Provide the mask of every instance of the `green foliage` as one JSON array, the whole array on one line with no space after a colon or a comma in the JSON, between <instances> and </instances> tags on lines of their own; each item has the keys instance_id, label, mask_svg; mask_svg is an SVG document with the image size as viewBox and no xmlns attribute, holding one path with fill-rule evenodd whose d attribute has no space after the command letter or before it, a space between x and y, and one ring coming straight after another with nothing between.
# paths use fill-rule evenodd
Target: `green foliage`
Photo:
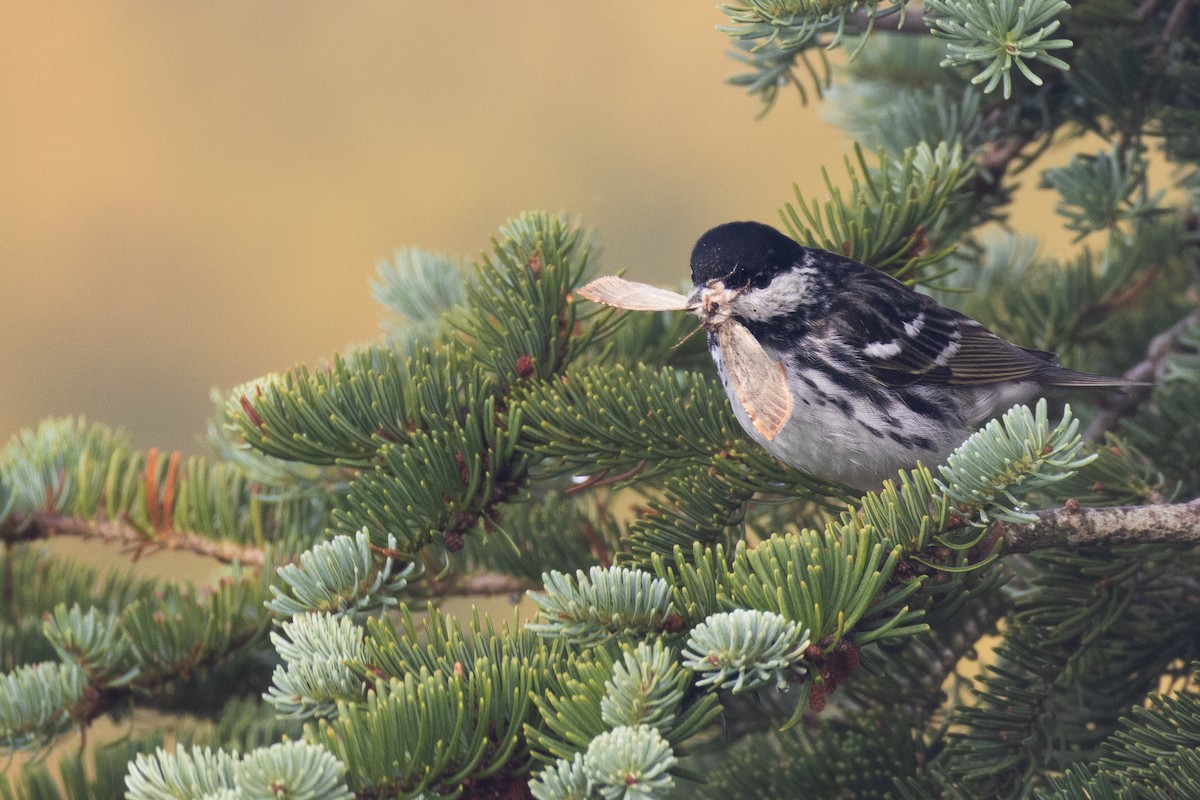
<instances>
[{"instance_id":1,"label":"green foliage","mask_svg":"<svg viewBox=\"0 0 1200 800\"><path fill-rule=\"evenodd\" d=\"M1123 430L1133 445L1145 453L1156 469L1165 477L1167 486L1185 497L1191 497L1200 492L1200 423L1195 412L1200 398L1200 359L1196 354L1200 349L1200 329L1193 327L1181 336L1182 352L1169 362L1164 381L1153 391L1151 403L1135 416L1123 421Z\"/></svg>"},{"instance_id":2,"label":"green foliage","mask_svg":"<svg viewBox=\"0 0 1200 800\"><path fill-rule=\"evenodd\" d=\"M308 612L324 612L336 614L354 613L397 604L395 596L404 589L417 566L412 562L398 570L390 556L379 562L375 557L366 531L360 531L354 537L338 536L315 546L301 555L297 562L279 567L278 577L287 587L287 591L275 584L270 587L274 597L267 606L281 616L292 616ZM390 536L386 549L395 551L395 538Z\"/></svg>"},{"instance_id":3,"label":"green foliage","mask_svg":"<svg viewBox=\"0 0 1200 800\"><path fill-rule=\"evenodd\" d=\"M1047 38L1062 25L1056 17L1071 8L1065 0L999 0L987 3L972 3L965 0L926 0L925 11L930 18L933 34L947 39L947 53L942 66L974 66L978 61L987 65L972 79L972 83L985 83L983 91L989 93L1002 84L1005 99L1012 94L1012 70L1014 66L1034 85L1041 86L1044 81L1032 71L1027 61L1041 62L1060 70L1069 70L1069 65L1049 52L1071 47L1071 40Z\"/></svg>"},{"instance_id":4,"label":"green foliage","mask_svg":"<svg viewBox=\"0 0 1200 800\"><path fill-rule=\"evenodd\" d=\"M506 386L528 378L547 379L557 374L589 344L590 334L577 335L575 326L580 320L576 305L566 302L569 292L589 275L590 236L565 218L542 214L527 214L509 221L501 230L501 238L493 243L493 255L484 262L466 289L468 311L455 318L476 360L490 367L492 373Z\"/></svg>"},{"instance_id":5,"label":"green foliage","mask_svg":"<svg viewBox=\"0 0 1200 800\"><path fill-rule=\"evenodd\" d=\"M186 799L207 796L233 787L237 757L220 750L193 748L189 751L179 744L173 754L161 748L152 756L141 756L132 764L128 780L129 794L132 800L160 800L164 798Z\"/></svg>"},{"instance_id":6,"label":"green foliage","mask_svg":"<svg viewBox=\"0 0 1200 800\"><path fill-rule=\"evenodd\" d=\"M48 763L52 759L40 759L27 762L18 769L13 767L7 771L6 779L0 780L0 796L8 800L122 800L126 795L126 776L130 763L139 753L150 752L161 745L161 737L153 736L145 740L137 741L127 738L111 744L65 754L59 759L53 777Z\"/></svg>"},{"instance_id":7,"label":"green foliage","mask_svg":"<svg viewBox=\"0 0 1200 800\"><path fill-rule=\"evenodd\" d=\"M265 612L266 582L261 575L235 576L210 590L200 591L192 587L166 586L151 598L138 599L121 612L121 622L130 643L130 657L141 674L141 681L153 683L191 674L264 637L269 617Z\"/></svg>"},{"instance_id":8,"label":"green foliage","mask_svg":"<svg viewBox=\"0 0 1200 800\"><path fill-rule=\"evenodd\" d=\"M905 778L915 776L924 750L915 739L912 720L896 714L874 712L857 721L844 720L825 726L817 733L796 729L781 733L775 732L755 734L725 749L708 771L708 779L695 795L704 800L717 800L732 796L757 800L804 796L828 798L842 797L892 799L900 797L897 787Z\"/></svg>"},{"instance_id":9,"label":"green foliage","mask_svg":"<svg viewBox=\"0 0 1200 800\"><path fill-rule=\"evenodd\" d=\"M921 272L945 259L953 250L953 243L930 247L925 235L946 222L943 216L954 200L961 198L974 171L958 144L938 143L935 148L923 142L894 159L880 152L878 168L868 167L861 148L856 146L854 160L845 159L851 183L848 195L844 195L823 170L828 198L807 200L795 186L796 205L786 204L781 214L791 234L803 244L837 252L912 282L926 278Z\"/></svg>"},{"instance_id":10,"label":"green foliage","mask_svg":"<svg viewBox=\"0 0 1200 800\"><path fill-rule=\"evenodd\" d=\"M1198 492L1200 336L1193 327L1200 239L1197 235L1196 29L1183 4L1052 0L902 3L748 0L722 8L747 73L733 78L770 107L786 85L823 92L831 68L823 47L851 50L836 96L840 123L877 156L856 146L841 184L826 174L823 197L799 191L781 215L796 240L854 257L946 300L1018 344L1057 351L1068 366L1115 373L1134 365L1158 384L1108 400L1085 443L1086 399L1052 417L1047 404L1016 408L971 436L943 465L914 465L866 496L777 463L739 429L711 369L693 317L681 312L619 314L573 297L594 266L592 235L564 217L532 212L509 221L474 265L411 248L380 264L374 293L391 313L382 341L243 384L220 401L209 460L134 451L123 433L79 420L48 421L0 449L0 745L33 750L109 711L186 709L172 752L156 737L130 738L88 766L68 758L59 783L38 763L0 784L2 798L93 798L128 797L533 797L560 800L680 796L953 798L1171 796L1200 781L1195 695L1156 696L1198 654L1195 548L1143 544L1006 555L1004 539L1043 508L1194 500ZM48 556L27 540L62 534L105 536L141 549L183 546L242 564L209 588L107 575ZM980 224L1005 215L1017 175L1054 141L1071 145L1084 130L1104 139L1037 179L1058 192L1061 223L1086 245L1044 260L1028 238L981 236ZM409 606L474 589L514 592L531 586L537 619L504 626ZM1153 136L1182 169L1152 188ZM965 675L989 633L999 637L977 679Z\"/></svg>"},{"instance_id":11,"label":"green foliage","mask_svg":"<svg viewBox=\"0 0 1200 800\"><path fill-rule=\"evenodd\" d=\"M691 671L682 666L679 651L658 641L651 645L622 645L618 652L609 647L576 651L548 672L540 694L534 698L541 717L541 725L527 727L526 733L535 757L543 761L568 760L584 751L597 736L620 726L651 726L676 746L699 734L718 717L722 709L715 694L709 693L693 696L691 689ZM632 682L636 674L647 680L645 684Z\"/></svg>"},{"instance_id":12,"label":"green foliage","mask_svg":"<svg viewBox=\"0 0 1200 800\"><path fill-rule=\"evenodd\" d=\"M759 96L764 105L764 114L775 103L780 86L792 85L798 90L802 101L807 102L807 93L803 80L796 75L801 66L812 81L818 97L828 80L828 61L819 48L830 49L842 44L847 34L869 34L879 19L903 12L907 0L893 0L885 3L878 0L742 0L738 3L719 6L733 24L720 28L732 37L739 49L731 55L751 67L751 72L735 76L729 80L731 84L745 87L750 94ZM825 79L818 74L817 66L825 68Z\"/></svg>"},{"instance_id":13,"label":"green foliage","mask_svg":"<svg viewBox=\"0 0 1200 800\"><path fill-rule=\"evenodd\" d=\"M131 767L127 782L129 800L192 800L196 798L237 798L267 800L283 797L299 800L351 800L354 796L347 790L343 774L346 768L324 748L299 742L287 742L260 749L243 757L222 750L194 747L189 750L180 745L171 753L161 748L152 756L140 755Z\"/></svg>"},{"instance_id":14,"label":"green foliage","mask_svg":"<svg viewBox=\"0 0 1200 800\"><path fill-rule=\"evenodd\" d=\"M580 570L573 576L553 572L542 576L546 594L534 593L530 595L541 611L541 622L530 625L530 630L542 635L580 644L586 644L606 639L613 635L647 635L663 629L674 610L670 598L670 587L663 581L646 572L620 567L602 568L594 567L586 574Z\"/></svg>"},{"instance_id":15,"label":"green foliage","mask_svg":"<svg viewBox=\"0 0 1200 800\"><path fill-rule=\"evenodd\" d=\"M274 800L281 797L298 800L352 800L353 796L346 788L344 777L345 766L323 748L297 742L285 742L256 750L246 755L237 765L235 779L236 796L248 800Z\"/></svg>"},{"instance_id":16,"label":"green foliage","mask_svg":"<svg viewBox=\"0 0 1200 800\"><path fill-rule=\"evenodd\" d=\"M982 95L971 87L961 89L937 83L931 86L900 86L884 78L874 80L860 80L838 89L832 96L835 116L860 146L887 153L890 157L903 159L907 150L926 142L959 143L968 154L981 143L983 134L981 118Z\"/></svg>"},{"instance_id":17,"label":"green foliage","mask_svg":"<svg viewBox=\"0 0 1200 800\"><path fill-rule=\"evenodd\" d=\"M625 647L622 661L614 662L612 669L612 676L605 684L606 693L601 702L601 716L605 723L613 727L647 725L664 732L669 731L674 723L679 707L690 684L690 679L672 651L657 640L652 644L640 643L634 648Z\"/></svg>"},{"instance_id":18,"label":"green foliage","mask_svg":"<svg viewBox=\"0 0 1200 800\"><path fill-rule=\"evenodd\" d=\"M806 671L802 661L810 642L808 630L802 631L798 624L772 612L737 609L731 612L710 615L692 630L684 656L683 665L704 676L697 681L698 686L715 686L729 689L735 694L773 684L779 689L785 688L789 681L803 675Z\"/></svg>"},{"instance_id":19,"label":"green foliage","mask_svg":"<svg viewBox=\"0 0 1200 800\"><path fill-rule=\"evenodd\" d=\"M401 441L412 430L421 426L433 411L422 400L440 401L439 409L451 405L461 393L478 392L479 376L451 370L446 358L430 354L407 359L384 348L370 347L334 358L328 369L312 371L302 366L282 375L270 375L234 390L226 403L226 423L252 448L278 458L323 465L342 464L359 467L370 465L378 450L391 441Z\"/></svg>"},{"instance_id":20,"label":"green foliage","mask_svg":"<svg viewBox=\"0 0 1200 800\"><path fill-rule=\"evenodd\" d=\"M1160 192L1151 197L1147 193L1146 172L1148 165L1143 153L1133 148L1123 153L1115 145L1109 152L1101 152L1092 156L1074 156L1068 166L1046 170L1043 177L1045 183L1058 191L1061 197L1056 210L1067 219L1066 229L1076 232L1076 242L1093 232L1115 228L1120 221L1132 220L1162 212L1159 207L1164 193Z\"/></svg>"},{"instance_id":21,"label":"green foliage","mask_svg":"<svg viewBox=\"0 0 1200 800\"><path fill-rule=\"evenodd\" d=\"M1080 456L1081 438L1078 433L1079 424L1067 406L1057 426L1050 428L1046 400L1041 400L1033 414L1025 407L1015 407L998 420L994 420L969 439L949 457L945 466L939 468L941 475L938 486L960 510L977 509L982 523L997 519L1015 522L1031 521L1033 517L1021 512L1022 504L1016 494L1043 490L1046 486L1070 476L1093 460L1094 456Z\"/></svg>"},{"instance_id":22,"label":"green foliage","mask_svg":"<svg viewBox=\"0 0 1200 800\"><path fill-rule=\"evenodd\" d=\"M1025 796L1047 770L1059 770L1089 757L1117 725L1119 717L1154 687L1168 665L1194 647L1195 610L1179 603L1179 576L1193 574L1198 565L1194 557L1160 547L1128 547L1110 551L1086 549L1074 552L1047 551L1034 558L1030 589L1019 598L993 665L984 672L976 702L954 709L949 743L936 764L944 779L966 786L968 796L1011 797Z\"/></svg>"},{"instance_id":23,"label":"green foliage","mask_svg":"<svg viewBox=\"0 0 1200 800\"><path fill-rule=\"evenodd\" d=\"M46 662L22 667L4 676L0 686L0 747L15 749L34 743L41 745L49 743L59 734L73 727L72 708L82 700L87 684L87 675L77 665Z\"/></svg>"},{"instance_id":24,"label":"green foliage","mask_svg":"<svg viewBox=\"0 0 1200 800\"><path fill-rule=\"evenodd\" d=\"M856 637L862 644L883 636L903 635L909 625L920 631L919 615L900 605L920 584L916 582L887 587L901 553L873 529L830 525L822 532L806 530L796 534L772 537L751 550L740 544L730 567L731 589L737 604L776 613L809 629L812 639L819 642L840 640L863 619L871 605L879 605L872 611L884 617L878 624L871 624Z\"/></svg>"},{"instance_id":25,"label":"green foliage","mask_svg":"<svg viewBox=\"0 0 1200 800\"><path fill-rule=\"evenodd\" d=\"M735 42L737 50L731 52L732 57L747 66L751 71L730 77L731 85L743 87L751 95L758 96L763 105L762 113L769 111L775 104L781 87L790 86L796 89L803 104L810 98L804 80L810 80L814 91L820 98L831 79L830 63L825 51L807 46L814 40L810 39L800 45L786 47L773 40L762 42L740 39Z\"/></svg>"},{"instance_id":26,"label":"green foliage","mask_svg":"<svg viewBox=\"0 0 1200 800\"><path fill-rule=\"evenodd\" d=\"M405 677L426 670L457 677L472 669L483 658L494 664L514 662L520 666L518 681L540 680L549 653L533 633L525 629L504 627L497 631L491 621L481 621L477 613L465 631L460 621L444 615L431 606L427 618L420 627L408 608L401 606L402 625L397 628L380 617L368 620L369 635L365 641L364 660L352 665L363 676ZM510 693L498 699L498 712L504 717L523 714L527 697Z\"/></svg>"},{"instance_id":27,"label":"green foliage","mask_svg":"<svg viewBox=\"0 0 1200 800\"><path fill-rule=\"evenodd\" d=\"M542 771L538 775L529 785L531 793L536 800L588 800L590 789L589 780L584 768L584 756L577 752L572 760L561 759Z\"/></svg>"},{"instance_id":28,"label":"green foliage","mask_svg":"<svg viewBox=\"0 0 1200 800\"><path fill-rule=\"evenodd\" d=\"M1194 693L1175 695L1155 694L1147 707L1134 706L1122 720L1121 726L1104 744L1101 755L1087 780L1089 784L1104 778L1126 784L1140 796L1169 796L1176 789L1197 786L1197 751L1200 746L1200 702ZM1079 769L1070 776L1076 780L1062 780L1057 793L1045 797L1071 797L1064 790L1080 783L1087 770Z\"/></svg>"},{"instance_id":29,"label":"green foliage","mask_svg":"<svg viewBox=\"0 0 1200 800\"><path fill-rule=\"evenodd\" d=\"M467 637L460 632L453 620L440 620L435 616L431 621L438 626L425 652L417 654L406 662L404 674L410 676L424 670L432 670L461 681L465 676L480 675L494 686L488 703L479 707L478 712L486 716L493 731L499 731L500 762L516 753L517 765L523 765L526 757L524 743L514 735L510 736L502 732L514 733L534 719L531 692L545 680L548 655L531 634L505 629L497 633L490 626L482 627L477 619L473 622L471 635ZM373 626L367 652L378 653L380 646L388 641L378 626ZM381 659L372 666L385 674L394 674ZM414 634L410 626L404 641L411 641Z\"/></svg>"},{"instance_id":30,"label":"green foliage","mask_svg":"<svg viewBox=\"0 0 1200 800\"><path fill-rule=\"evenodd\" d=\"M1107 137L1136 134L1141 124L1140 117L1145 112L1143 88L1151 49L1146 39L1137 35L1130 19L1116 19L1098 25L1090 31L1084 43L1071 52L1074 69L1063 78L1081 100L1073 110L1073 118L1085 127ZM1086 7L1074 9L1074 13L1086 11Z\"/></svg>"},{"instance_id":31,"label":"green foliage","mask_svg":"<svg viewBox=\"0 0 1200 800\"><path fill-rule=\"evenodd\" d=\"M410 357L382 348L369 348L345 359L338 357L328 371L312 372L302 368L236 390L225 407L227 424L248 444L274 456L347 468L347 482L332 515L335 529L349 535L366 528L374 546L414 559L431 544L453 553L462 549L464 536L499 515L498 505L517 492L528 477L530 457L520 445L525 429L508 393L558 374L608 328L609 312L580 312L567 296L588 271L589 236L563 218L535 213L511 220L475 274L463 282L463 303L456 305L440 338ZM426 268L409 266L408 279L418 280ZM406 480L419 472L423 481Z\"/></svg>"},{"instance_id":32,"label":"green foliage","mask_svg":"<svg viewBox=\"0 0 1200 800\"><path fill-rule=\"evenodd\" d=\"M115 431L103 425L89 425L82 418L43 422L35 431L23 431L9 441L0 455L0 461L4 466L4 480L13 499L9 507L13 510L30 510L45 507L55 510L76 509L84 513L94 513L98 501L96 488L110 483L96 480L96 473L106 470L113 456L128 450L128 435L121 431ZM125 488L127 472L110 471L113 486ZM107 504L118 501L115 495L107 499Z\"/></svg>"},{"instance_id":33,"label":"green foliage","mask_svg":"<svg viewBox=\"0 0 1200 800\"><path fill-rule=\"evenodd\" d=\"M0 520L0 535L10 537L34 515L44 512L98 522L104 521L131 526L150 544L154 533L163 529L190 532L214 538L259 545L275 541L284 549L307 545L324 524L327 510L324 499L292 496L278 487L257 486L232 465L191 457L182 461L177 455L160 460L156 451L144 453L130 449L126 433L80 419L48 420L33 431L21 431L0 452L0 481L11 495L7 516Z\"/></svg>"},{"instance_id":34,"label":"green foliage","mask_svg":"<svg viewBox=\"0 0 1200 800\"><path fill-rule=\"evenodd\" d=\"M296 719L276 713L261 698L248 696L230 700L220 707L212 707L210 719L200 719L190 732L186 724L178 734L180 740L189 739L194 743L220 746L232 751L247 752L256 748L265 747L286 739L297 740L303 736L302 724Z\"/></svg>"},{"instance_id":35,"label":"green foliage","mask_svg":"<svg viewBox=\"0 0 1200 800\"><path fill-rule=\"evenodd\" d=\"M594 364L572 373L570 380L531 386L523 401L524 418L531 429L529 435L536 454L553 460L555 471L586 475L630 473L630 480L640 481L694 465L711 463L714 453L738 446L744 439L720 388L711 377L667 368L629 367L619 364ZM602 416L593 412L604 409Z\"/></svg>"},{"instance_id":36,"label":"green foliage","mask_svg":"<svg viewBox=\"0 0 1200 800\"><path fill-rule=\"evenodd\" d=\"M970 295L952 294L949 299L971 317L987 320L992 331L1024 346L1056 351L1068 367L1115 373L1144 356L1145 344L1165 320L1173 321L1187 306L1186 293L1192 270L1188 260L1186 234L1178 220L1163 216L1139 221L1129 237L1120 231L1110 236L1099 253L1087 248L1068 261L1038 259L1033 240L1009 237L990 240L986 256L975 264L956 260L956 271L944 282L952 289L972 288Z\"/></svg>"},{"instance_id":37,"label":"green foliage","mask_svg":"<svg viewBox=\"0 0 1200 800\"><path fill-rule=\"evenodd\" d=\"M1176 51L1178 58L1166 66L1166 90L1163 94L1164 104L1161 120L1165 154L1173 160L1194 166L1200 159L1200 94L1196 87L1200 84L1200 48L1194 40L1186 40L1180 43Z\"/></svg>"},{"instance_id":38,"label":"green foliage","mask_svg":"<svg viewBox=\"0 0 1200 800\"><path fill-rule=\"evenodd\" d=\"M614 655L607 647L575 652L568 656L551 671L541 693L535 699L543 725L525 730L534 755L543 760L569 760L585 750L593 739L611 727L604 719L602 707L608 692L606 684L611 680L615 661Z\"/></svg>"},{"instance_id":39,"label":"green foliage","mask_svg":"<svg viewBox=\"0 0 1200 800\"><path fill-rule=\"evenodd\" d=\"M508 492L507 483L527 470L526 458L516 449L521 429L515 408L501 414L493 397L482 401L482 408L462 424L441 430L415 432L404 445L388 445L380 452L381 465L358 476L349 488L344 507L335 509L333 516L336 527L347 534L367 526L377 544L412 558L424 547L435 541L454 551L462 546L446 537L473 527L498 496ZM420 482L408 481L399 476L422 474Z\"/></svg>"},{"instance_id":40,"label":"green foliage","mask_svg":"<svg viewBox=\"0 0 1200 800\"><path fill-rule=\"evenodd\" d=\"M367 688L349 664L361 661L364 655L363 632L349 617L319 612L294 617L282 624L280 633L272 633L271 640L277 652L286 664L275 667L272 685L264 696L282 715L295 718L328 717L335 713L337 701L353 701L362 697Z\"/></svg>"},{"instance_id":41,"label":"green foliage","mask_svg":"<svg viewBox=\"0 0 1200 800\"><path fill-rule=\"evenodd\" d=\"M857 495L852 489L829 484L766 457L763 451L742 446L716 452L708 465L697 464L673 475L662 484L661 496L653 496L646 504L648 511L631 525L624 542L628 549L619 560L646 567L655 556L674 558L678 549L689 555L694 543L723 544L731 549L747 530L767 536L778 528L771 521L783 515L793 527L809 520L823 519ZM770 491L774 499L754 502L757 495L764 488Z\"/></svg>"},{"instance_id":42,"label":"green foliage","mask_svg":"<svg viewBox=\"0 0 1200 800\"><path fill-rule=\"evenodd\" d=\"M84 613L77 604L68 608L61 603L45 624L45 636L64 663L72 663L84 672L92 683L108 687L122 686L137 677L138 671L136 667L127 668L131 644L116 615L104 614L94 607Z\"/></svg>"},{"instance_id":43,"label":"green foliage","mask_svg":"<svg viewBox=\"0 0 1200 800\"><path fill-rule=\"evenodd\" d=\"M395 315L384 322L390 339L400 346L411 345L406 349L415 350L418 342L432 339L428 332L438 330L449 312L466 303L464 265L446 255L411 247L397 249L391 261L381 259L377 265L377 279L372 282L372 292L376 300Z\"/></svg>"},{"instance_id":44,"label":"green foliage","mask_svg":"<svg viewBox=\"0 0 1200 800\"><path fill-rule=\"evenodd\" d=\"M309 735L327 747L346 765L353 791L415 798L434 784L452 786L472 777L485 778L506 766L519 740L516 735L525 719L515 714L504 727L494 727L495 720L490 713L490 697L513 691L518 698L527 696L530 689L527 674L513 658L497 665L481 657L463 679L424 669L404 678L376 682L363 703L339 703L336 716L322 722Z\"/></svg>"},{"instance_id":45,"label":"green foliage","mask_svg":"<svg viewBox=\"0 0 1200 800\"><path fill-rule=\"evenodd\" d=\"M619 547L620 525L603 511L603 505L594 510L561 492L547 491L536 499L531 497L519 498L504 507L492 530L468 538L462 556L471 571L492 571L534 582L539 581L543 572L568 570L575 565L588 562L601 553L611 552Z\"/></svg>"},{"instance_id":46,"label":"green foliage","mask_svg":"<svg viewBox=\"0 0 1200 800\"><path fill-rule=\"evenodd\" d=\"M669 744L653 727L643 725L635 727L619 727L598 736L592 741L584 758L584 772L606 800L652 800L665 797L675 783L669 772L677 761Z\"/></svg>"},{"instance_id":47,"label":"green foliage","mask_svg":"<svg viewBox=\"0 0 1200 800\"><path fill-rule=\"evenodd\" d=\"M0 561L0 592L7 601L0 605L0 630L3 636L3 646L0 650L4 671L10 671L20 665L36 663L54 658L57 652L50 638L57 625L47 628L46 617L57 617L60 608L69 609L72 617L78 610L95 608L98 617L115 615L135 600L151 596L157 589L155 582L134 580L129 574L111 573L104 576L76 561L53 558L47 550L36 547L11 547ZM88 632L81 637L98 645L87 657L89 661L94 657L109 665L123 659L123 647L117 645L111 653ZM91 616L91 610L83 612L85 620ZM69 637L77 636L67 631L63 632ZM102 624L97 620L97 633Z\"/></svg>"}]
</instances>

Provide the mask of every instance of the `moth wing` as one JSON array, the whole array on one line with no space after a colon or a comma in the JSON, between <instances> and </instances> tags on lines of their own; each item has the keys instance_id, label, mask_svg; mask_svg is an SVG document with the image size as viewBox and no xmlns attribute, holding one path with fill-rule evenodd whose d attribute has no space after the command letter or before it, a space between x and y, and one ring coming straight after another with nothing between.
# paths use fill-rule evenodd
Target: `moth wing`
<instances>
[{"instance_id":1,"label":"moth wing","mask_svg":"<svg viewBox=\"0 0 1200 800\"><path fill-rule=\"evenodd\" d=\"M650 311L684 310L688 308L687 296L647 284L630 281L614 276L603 276L576 290L578 295L595 302L627 310Z\"/></svg>"},{"instance_id":2,"label":"moth wing","mask_svg":"<svg viewBox=\"0 0 1200 800\"><path fill-rule=\"evenodd\" d=\"M734 391L756 429L768 440L773 440L792 414L793 398L786 381L786 371L783 364L771 358L748 329L736 322L730 320L718 325L717 334L726 371Z\"/></svg>"}]
</instances>

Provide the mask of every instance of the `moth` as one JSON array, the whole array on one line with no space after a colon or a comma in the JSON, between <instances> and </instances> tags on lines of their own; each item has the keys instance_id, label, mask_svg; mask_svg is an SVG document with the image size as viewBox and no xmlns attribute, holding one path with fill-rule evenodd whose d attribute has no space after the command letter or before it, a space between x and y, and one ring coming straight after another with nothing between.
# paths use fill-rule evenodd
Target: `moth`
<instances>
[{"instance_id":1,"label":"moth","mask_svg":"<svg viewBox=\"0 0 1200 800\"><path fill-rule=\"evenodd\" d=\"M731 390L743 407L757 431L767 440L774 440L792 414L793 396L788 387L785 365L771 356L748 329L732 317L729 302L737 295L718 280L697 288L690 296L614 276L603 276L576 291L580 296L598 303L626 310L643 311L664 311L683 310L695 314L710 337L710 346L718 349Z\"/></svg>"}]
</instances>

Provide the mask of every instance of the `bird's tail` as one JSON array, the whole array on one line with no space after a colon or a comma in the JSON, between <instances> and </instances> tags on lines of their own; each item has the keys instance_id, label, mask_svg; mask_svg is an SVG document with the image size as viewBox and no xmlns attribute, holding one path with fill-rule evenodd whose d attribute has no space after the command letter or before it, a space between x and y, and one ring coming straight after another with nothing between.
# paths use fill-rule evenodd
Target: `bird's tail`
<instances>
[{"instance_id":1,"label":"bird's tail","mask_svg":"<svg viewBox=\"0 0 1200 800\"><path fill-rule=\"evenodd\" d=\"M1154 384L1129 380L1122 378L1105 376L1062 368L1058 368L1045 380L1048 385L1065 389L1116 391L1126 390L1138 387L1152 386Z\"/></svg>"}]
</instances>

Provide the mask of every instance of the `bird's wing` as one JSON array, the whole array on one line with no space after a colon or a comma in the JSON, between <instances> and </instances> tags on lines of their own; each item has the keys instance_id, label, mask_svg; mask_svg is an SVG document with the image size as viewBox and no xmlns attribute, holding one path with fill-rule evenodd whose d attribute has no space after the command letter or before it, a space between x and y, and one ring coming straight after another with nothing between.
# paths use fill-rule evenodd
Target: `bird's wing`
<instances>
[{"instance_id":1,"label":"bird's wing","mask_svg":"<svg viewBox=\"0 0 1200 800\"><path fill-rule=\"evenodd\" d=\"M883 383L901 387L915 382L950 385L978 385L1022 380L1058 370L1053 353L1023 348L1006 341L971 319L905 287L882 273L866 268L847 277L846 291L841 292L830 316L841 340L859 352L867 372Z\"/></svg>"}]
</instances>

